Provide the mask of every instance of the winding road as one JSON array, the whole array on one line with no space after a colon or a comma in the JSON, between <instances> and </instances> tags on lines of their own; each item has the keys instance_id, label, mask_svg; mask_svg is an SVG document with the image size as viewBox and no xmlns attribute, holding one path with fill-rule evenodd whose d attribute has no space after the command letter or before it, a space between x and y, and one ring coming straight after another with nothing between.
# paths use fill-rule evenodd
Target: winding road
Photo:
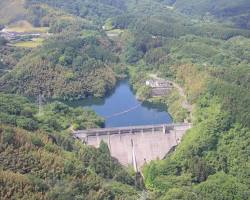
<instances>
[{"instance_id":1,"label":"winding road","mask_svg":"<svg viewBox=\"0 0 250 200\"><path fill-rule=\"evenodd\" d=\"M164 79L163 78L159 78L156 74L150 74L149 76L154 79L157 80L164 81L173 85L175 89L176 88L178 90L179 94L183 99L182 103L182 107L187 110L188 110L188 111L190 114L191 119L192 117L193 106L187 101L187 97L184 90L180 85L173 81Z\"/></svg>"}]
</instances>

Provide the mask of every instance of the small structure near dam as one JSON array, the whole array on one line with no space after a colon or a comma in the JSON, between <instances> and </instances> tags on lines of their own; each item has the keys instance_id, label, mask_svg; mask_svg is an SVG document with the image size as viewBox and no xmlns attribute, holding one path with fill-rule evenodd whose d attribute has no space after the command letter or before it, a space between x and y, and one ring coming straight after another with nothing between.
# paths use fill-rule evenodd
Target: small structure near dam
<instances>
[{"instance_id":1,"label":"small structure near dam","mask_svg":"<svg viewBox=\"0 0 250 200\"><path fill-rule=\"evenodd\" d=\"M191 129L191 124L187 123L182 123L180 124L164 124L156 125L134 126L122 127L80 130L74 132L74 137L80 140L88 145L91 145L95 147L99 147L99 145L102 140L107 143L110 150L112 156L116 158L124 165L133 165L136 172L144 163L157 159L162 159L168 153L170 149L179 144L183 136L190 127Z\"/></svg>"},{"instance_id":2,"label":"small structure near dam","mask_svg":"<svg viewBox=\"0 0 250 200\"><path fill-rule=\"evenodd\" d=\"M145 85L151 88L151 95L152 97L163 96L169 94L169 93L173 88L173 87L172 83L166 80L158 78L159 77L155 78L155 76L153 79L147 80L145 84L147 84Z\"/></svg>"}]
</instances>

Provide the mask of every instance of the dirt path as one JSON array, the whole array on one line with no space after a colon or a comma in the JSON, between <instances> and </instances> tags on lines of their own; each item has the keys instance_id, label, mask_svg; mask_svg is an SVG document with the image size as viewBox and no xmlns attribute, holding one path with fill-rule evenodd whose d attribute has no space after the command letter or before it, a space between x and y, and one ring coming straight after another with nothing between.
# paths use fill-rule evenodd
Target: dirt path
<instances>
[{"instance_id":1,"label":"dirt path","mask_svg":"<svg viewBox=\"0 0 250 200\"><path fill-rule=\"evenodd\" d=\"M182 107L186 109L191 113L193 109L193 106L190 104L189 103L187 100L187 97L185 93L183 88L181 86L174 82L169 80L165 80L168 82L172 84L178 91L181 97L183 97Z\"/></svg>"},{"instance_id":2,"label":"dirt path","mask_svg":"<svg viewBox=\"0 0 250 200\"><path fill-rule=\"evenodd\" d=\"M192 117L193 106L187 101L187 97L184 90L180 85L173 81L164 79L163 78L159 78L156 74L150 74L149 76L154 79L164 81L173 85L173 87L177 89L181 97L183 98L182 105L183 108L189 111L190 115L191 119Z\"/></svg>"}]
</instances>

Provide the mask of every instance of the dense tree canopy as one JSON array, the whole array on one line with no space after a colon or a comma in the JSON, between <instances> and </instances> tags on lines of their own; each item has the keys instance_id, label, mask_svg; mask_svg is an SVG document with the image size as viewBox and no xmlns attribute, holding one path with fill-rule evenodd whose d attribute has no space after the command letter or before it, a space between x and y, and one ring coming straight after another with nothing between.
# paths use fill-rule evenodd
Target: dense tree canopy
<instances>
[{"instance_id":1,"label":"dense tree canopy","mask_svg":"<svg viewBox=\"0 0 250 200\"><path fill-rule=\"evenodd\" d=\"M1 199L28 199L32 198L39 199L66 199L70 198L93 199L113 198L117 191L113 190L112 184L119 184L123 189L119 191L119 198L123 199L127 196L132 199L136 199L137 191L130 186L134 184L134 181L130 174L119 164L117 160L111 157L108 147L105 143L101 143L100 148L87 147L73 140L67 130L71 125L75 128L99 127L104 122L91 111L85 110L79 108L73 109L61 103L56 102L48 105L44 108L42 113L38 113L37 107L24 97L2 94L1 92L1 113L0 120L1 124L10 124L0 126L0 154L1 168L0 172L1 186L1 190L0 195ZM103 184L109 179L110 184ZM33 132L25 131L28 130Z\"/></svg>"},{"instance_id":2,"label":"dense tree canopy","mask_svg":"<svg viewBox=\"0 0 250 200\"><path fill-rule=\"evenodd\" d=\"M14 1L1 0L0 5L0 28L7 26L13 27L21 20L32 27L48 31L41 46L34 49L15 47L14 43L0 37L0 183L0 199L138 199L141 192L135 189L133 176L112 157L106 144L101 142L99 149L86 146L73 139L69 130L102 127L105 121L90 110L70 107L59 101L63 99L71 100L93 96L103 96L114 87L119 78L128 75L133 88L140 99L160 104L169 111L176 122L192 121L193 126L184 137L179 145L162 160L153 161L142 168L148 199L183 199L187 200L234 199L248 200L250 193L250 161L249 156L250 130L250 61L249 0L236 1L226 0L217 1L205 0L196 1L190 0L75 0L32 0ZM157 99L151 98L150 89L144 85L150 73L175 81L184 89L188 101L193 107L193 113L183 107L180 95L175 89L168 95ZM40 111L32 99L42 96L51 101L46 103Z\"/></svg>"}]
</instances>

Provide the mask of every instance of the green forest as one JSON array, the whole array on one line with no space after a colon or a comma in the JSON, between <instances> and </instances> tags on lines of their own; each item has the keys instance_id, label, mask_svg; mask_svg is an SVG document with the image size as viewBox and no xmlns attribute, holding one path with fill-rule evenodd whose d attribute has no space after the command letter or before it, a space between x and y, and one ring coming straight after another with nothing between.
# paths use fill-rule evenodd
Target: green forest
<instances>
[{"instance_id":1,"label":"green forest","mask_svg":"<svg viewBox=\"0 0 250 200\"><path fill-rule=\"evenodd\" d=\"M216 1L209 0L127 0L0 0L0 30L6 27L19 28L17 24L21 21L36 30L47 30L41 45L34 48L15 46L0 34L0 199L7 200L26 199L70 200L131 200L135 199L162 200L248 200L250 196L250 24L250 2L246 0L235 1L227 0ZM163 160L152 161L144 166L141 171L145 183L140 185L136 184L136 175L130 167L124 167L111 155L107 145L103 141L98 148L90 147L74 139L71 130L85 129L103 127L106 121L92 110L79 107L72 107L61 102L96 97L103 97L113 90L117 82L125 77L129 79L135 93L141 100L163 105L172 116L175 123L187 120L192 123L192 127L185 135L175 150L167 154ZM185 90L187 101L193 106L192 113L181 106L181 98L175 90L168 96L154 99L150 97L148 88L143 85L150 74L176 82ZM46 101L41 111L35 100L39 96L43 96Z\"/></svg>"}]
</instances>

